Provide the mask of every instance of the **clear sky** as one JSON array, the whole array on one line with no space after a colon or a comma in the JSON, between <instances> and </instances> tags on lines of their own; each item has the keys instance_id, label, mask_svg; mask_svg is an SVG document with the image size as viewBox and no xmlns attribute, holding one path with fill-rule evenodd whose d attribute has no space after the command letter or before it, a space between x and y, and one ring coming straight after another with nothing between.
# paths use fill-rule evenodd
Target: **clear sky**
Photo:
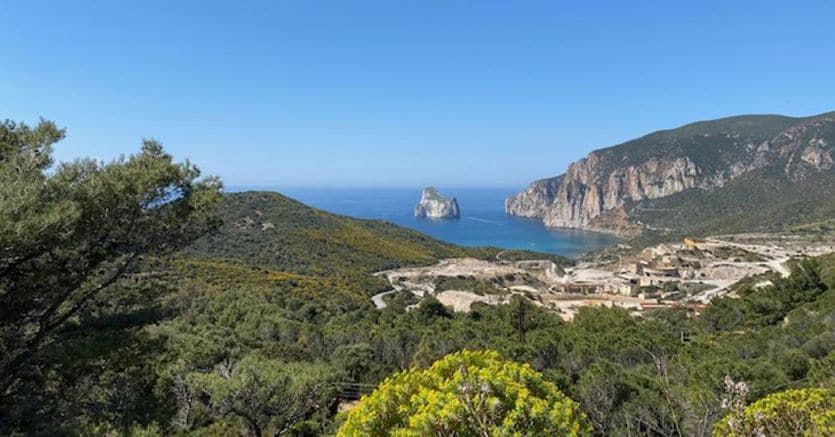
<instances>
[{"instance_id":1,"label":"clear sky","mask_svg":"<svg viewBox=\"0 0 835 437\"><path fill-rule=\"evenodd\" d=\"M207 173L219 175L230 185L406 187L430 184L445 186L521 187L533 179L560 174L568 163L591 151L653 131L694 121L744 113L813 114L835 110L835 2L707 1L615 1L331 1L209 2L159 1L68 2L0 0L0 39L3 49L0 65L0 117L33 123L40 115L68 128L68 137L55 151L60 159L88 156L106 159L137 150L141 137L159 138L177 158L189 158Z\"/></svg>"}]
</instances>

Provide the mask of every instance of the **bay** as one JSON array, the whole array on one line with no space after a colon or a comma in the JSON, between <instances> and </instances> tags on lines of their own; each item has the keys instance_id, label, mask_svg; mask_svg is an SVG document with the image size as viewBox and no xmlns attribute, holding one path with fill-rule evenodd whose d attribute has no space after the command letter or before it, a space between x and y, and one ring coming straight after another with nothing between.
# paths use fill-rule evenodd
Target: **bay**
<instances>
[{"instance_id":1,"label":"bay","mask_svg":"<svg viewBox=\"0 0 835 437\"><path fill-rule=\"evenodd\" d=\"M420 198L421 188L357 188L237 187L230 191L241 191L245 189L276 191L308 205L334 213L360 218L385 220L420 232L440 240L464 246L491 246L508 249L523 249L574 257L589 251L614 244L619 240L615 236L603 233L565 229L549 229L537 220L508 216L504 211L504 198L519 191L514 189L488 188L438 188L443 195L456 197L461 211L461 218L457 220L437 220L416 218L413 214L414 208Z\"/></svg>"}]
</instances>

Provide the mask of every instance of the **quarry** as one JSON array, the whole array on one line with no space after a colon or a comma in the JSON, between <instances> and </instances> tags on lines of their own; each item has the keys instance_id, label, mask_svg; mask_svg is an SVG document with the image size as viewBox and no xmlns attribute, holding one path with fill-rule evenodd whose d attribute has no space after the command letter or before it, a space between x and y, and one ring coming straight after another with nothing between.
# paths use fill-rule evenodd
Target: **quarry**
<instances>
[{"instance_id":1,"label":"quarry","mask_svg":"<svg viewBox=\"0 0 835 437\"><path fill-rule=\"evenodd\" d=\"M564 320L571 320L581 307L590 306L622 307L637 315L660 308L682 308L697 314L714 298L722 296L733 297L742 283L755 287L769 285L775 276L786 277L790 272L792 260L808 256L816 256L835 251L835 238L828 236L797 234L760 234L753 233L714 236L705 239L687 238L677 242L667 242L637 250L627 245L619 245L593 261L583 261L565 268L549 260L503 261L500 254L493 260L466 258L445 259L434 265L387 270L376 274L388 280L393 289L371 297L377 308L385 308L388 296L398 292L409 292L418 300L428 293L434 295L440 302L458 312L466 312L476 303L492 305L507 303L513 294L523 295L536 305L556 311Z\"/></svg>"}]
</instances>

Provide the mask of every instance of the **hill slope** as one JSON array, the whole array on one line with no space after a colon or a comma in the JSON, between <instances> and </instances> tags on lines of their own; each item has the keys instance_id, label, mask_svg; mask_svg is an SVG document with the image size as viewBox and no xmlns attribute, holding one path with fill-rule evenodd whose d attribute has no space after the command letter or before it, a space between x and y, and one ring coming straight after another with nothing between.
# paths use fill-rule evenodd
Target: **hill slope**
<instances>
[{"instance_id":1,"label":"hill slope","mask_svg":"<svg viewBox=\"0 0 835 437\"><path fill-rule=\"evenodd\" d=\"M258 266L308 274L335 274L350 270L368 273L414 264L425 264L434 262L441 258L460 257L472 255L488 256L494 251L466 249L438 241L419 233L386 222L351 218L321 211L276 193L266 192L247 192L227 195L220 209L220 215L225 223L219 233L202 238L186 251L189 256L230 259Z\"/></svg>"},{"instance_id":2,"label":"hill slope","mask_svg":"<svg viewBox=\"0 0 835 437\"><path fill-rule=\"evenodd\" d=\"M585 158L570 165L565 174L532 183L527 190L508 199L505 208L509 214L542 219L548 226L602 229L633 233L642 229L672 229L675 233L701 233L780 229L785 226L806 223L824 218L835 209L835 166L835 112L811 117L796 118L773 115L741 116L690 124L674 129L656 132L622 144L592 152Z\"/></svg>"},{"instance_id":3,"label":"hill slope","mask_svg":"<svg viewBox=\"0 0 835 437\"><path fill-rule=\"evenodd\" d=\"M414 265L429 265L443 258L472 257L485 259L494 257L501 250L494 248L465 248L435 240L423 234L382 221L357 219L333 214L313 208L274 192L246 192L226 195L219 209L219 214L224 223L218 232L203 237L181 253L180 266L191 276L218 276L216 280L227 280L231 277L246 275L249 281L263 282L278 278L319 294L333 290L345 290L355 297L364 297L387 286L386 282L370 274L378 271ZM571 263L567 258L517 251L522 258L548 258L560 264ZM264 270L274 273L260 278L250 277ZM214 273L230 269L238 272L219 275Z\"/></svg>"}]
</instances>

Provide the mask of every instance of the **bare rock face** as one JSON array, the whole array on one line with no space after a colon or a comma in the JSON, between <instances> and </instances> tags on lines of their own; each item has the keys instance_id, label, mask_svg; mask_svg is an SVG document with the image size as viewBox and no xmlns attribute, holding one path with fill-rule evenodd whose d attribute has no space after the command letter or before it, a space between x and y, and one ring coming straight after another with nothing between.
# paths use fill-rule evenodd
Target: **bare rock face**
<instances>
[{"instance_id":1,"label":"bare rock face","mask_svg":"<svg viewBox=\"0 0 835 437\"><path fill-rule=\"evenodd\" d=\"M416 207L414 213L416 217L438 219L457 219L461 216L457 201L454 197L448 198L443 196L433 187L428 187L423 189L420 201Z\"/></svg>"},{"instance_id":2,"label":"bare rock face","mask_svg":"<svg viewBox=\"0 0 835 437\"><path fill-rule=\"evenodd\" d=\"M508 198L505 201L505 211L509 214L520 217L539 218L543 217L556 198L556 194L560 187L563 176L559 176L554 178L538 180L530 184L525 191Z\"/></svg>"},{"instance_id":3,"label":"bare rock face","mask_svg":"<svg viewBox=\"0 0 835 437\"><path fill-rule=\"evenodd\" d=\"M805 119L779 119L785 125L752 133L750 121L743 117L699 123L668 131L662 131L613 147L592 152L582 159L571 164L563 175L533 182L526 190L505 200L505 209L508 214L541 219L546 226L616 231L620 232L630 228L628 208L645 199L657 199L692 189L711 191L757 169L781 168L789 179L809 178L813 172L833 169L833 134L835 130L835 113Z\"/></svg>"},{"instance_id":4,"label":"bare rock face","mask_svg":"<svg viewBox=\"0 0 835 437\"><path fill-rule=\"evenodd\" d=\"M527 190L506 200L506 211L512 215L541 218L546 225L552 227L585 228L593 229L605 227L599 220L605 212L620 208L628 201L637 201L667 196L696 186L700 169L687 157L665 160L651 158L639 166L626 166L607 173L601 170L599 156L593 152L585 158L570 165L566 173L561 177L534 182Z\"/></svg>"}]
</instances>

